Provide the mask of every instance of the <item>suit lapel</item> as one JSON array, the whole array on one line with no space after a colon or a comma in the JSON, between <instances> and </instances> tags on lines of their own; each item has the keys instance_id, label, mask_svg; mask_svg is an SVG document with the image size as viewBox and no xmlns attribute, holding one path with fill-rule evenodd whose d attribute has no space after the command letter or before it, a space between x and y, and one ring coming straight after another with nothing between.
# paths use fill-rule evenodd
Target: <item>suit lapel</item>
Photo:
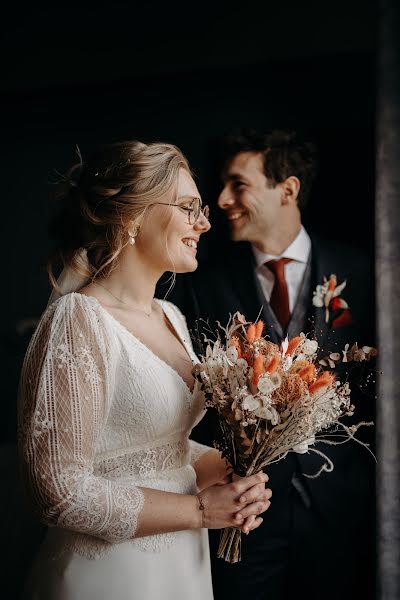
<instances>
[{"instance_id":1,"label":"suit lapel","mask_svg":"<svg viewBox=\"0 0 400 600\"><path fill-rule=\"evenodd\" d=\"M308 319L310 316L310 312L311 284L312 270L311 266L312 252L310 252L300 288L294 308L291 317L288 328L288 337L291 338L297 336L303 330L306 334L309 330L309 324Z\"/></svg>"},{"instance_id":2,"label":"suit lapel","mask_svg":"<svg viewBox=\"0 0 400 600\"><path fill-rule=\"evenodd\" d=\"M230 277L232 281L240 282L237 286L236 291L239 297L243 313L247 320L251 321L255 321L258 317L264 320L267 328L266 333L274 343L279 344L283 334L282 329L274 314L264 296L256 272L256 265L254 256L250 244L244 243L235 243L239 246L236 260L230 262L231 273Z\"/></svg>"},{"instance_id":3,"label":"suit lapel","mask_svg":"<svg viewBox=\"0 0 400 600\"><path fill-rule=\"evenodd\" d=\"M332 269L332 262L324 249L312 235L312 277L311 275L312 287L310 297L310 302L312 302L312 295L317 285L322 285L324 277L329 277ZM329 340L330 330L330 324L325 322L325 311L323 307L316 307L312 305L311 315L312 313L313 332L321 350L325 349L324 347Z\"/></svg>"}]
</instances>

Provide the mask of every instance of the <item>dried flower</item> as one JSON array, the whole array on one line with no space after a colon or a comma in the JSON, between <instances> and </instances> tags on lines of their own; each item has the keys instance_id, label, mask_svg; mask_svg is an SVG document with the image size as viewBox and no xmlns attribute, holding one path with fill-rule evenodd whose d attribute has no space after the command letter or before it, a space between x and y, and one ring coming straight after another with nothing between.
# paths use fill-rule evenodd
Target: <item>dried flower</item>
<instances>
[{"instance_id":1,"label":"dried flower","mask_svg":"<svg viewBox=\"0 0 400 600\"><path fill-rule=\"evenodd\" d=\"M337 283L337 278L335 274L331 274L329 278L324 277L322 285L317 285L317 286L313 293L313 298L312 302L315 307L325 309L325 322L328 323L331 319L331 326L334 329L352 324L352 319L348 304L344 299L340 297L341 293L348 283L345 279L339 286ZM339 311L341 311L339 315L335 314Z\"/></svg>"}]
</instances>

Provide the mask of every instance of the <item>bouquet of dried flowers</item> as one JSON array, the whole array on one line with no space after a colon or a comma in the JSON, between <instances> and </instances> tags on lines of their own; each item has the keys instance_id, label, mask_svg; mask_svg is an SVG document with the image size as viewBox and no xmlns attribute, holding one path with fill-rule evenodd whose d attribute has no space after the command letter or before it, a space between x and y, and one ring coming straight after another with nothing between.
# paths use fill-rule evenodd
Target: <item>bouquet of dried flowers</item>
<instances>
[{"instance_id":1,"label":"bouquet of dried flowers","mask_svg":"<svg viewBox=\"0 0 400 600\"><path fill-rule=\"evenodd\" d=\"M340 383L331 371L340 362L361 361L370 360L377 353L375 348L365 346L359 349L356 343L351 349L347 344L344 351L318 359L319 344L303 334L283 342L280 347L263 337L264 322L248 323L238 311L230 319L226 327L219 326L224 333L225 341L219 333L215 342L206 338L206 350L199 363L194 368L194 374L200 383L205 396L205 405L215 410L218 417L219 431L215 444L239 476L249 476L282 459L290 452L304 453L312 449L324 459L323 465L316 475L333 469L333 463L324 453L313 447L318 440L330 444L337 444L353 439L366 445L355 437L356 431L363 425L372 425L364 422L349 426L341 421L341 417L353 415L354 408L350 400L350 388L348 382ZM226 528L223 532L218 552L218 556L232 563L240 560L241 531L234 528Z\"/></svg>"}]
</instances>

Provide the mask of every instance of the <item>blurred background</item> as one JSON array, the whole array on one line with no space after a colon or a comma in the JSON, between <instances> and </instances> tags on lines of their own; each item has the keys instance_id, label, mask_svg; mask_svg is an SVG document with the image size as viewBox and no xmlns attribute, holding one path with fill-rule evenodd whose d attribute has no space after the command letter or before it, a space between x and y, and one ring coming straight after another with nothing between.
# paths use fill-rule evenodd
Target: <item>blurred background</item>
<instances>
[{"instance_id":1,"label":"blurred background","mask_svg":"<svg viewBox=\"0 0 400 600\"><path fill-rule=\"evenodd\" d=\"M161 3L86 3L18 4L2 9L1 62L1 182L3 214L1 229L3 279L0 362L3 368L3 407L0 427L2 479L14 495L2 493L3 517L7 519L9 559L3 565L7 573L4 598L18 598L18 588L42 530L25 511L16 483L16 436L15 399L21 361L35 323L45 307L49 293L45 265L50 247L48 223L52 208L50 199L54 169L62 171L76 161L76 144L84 157L99 143L134 138L149 141L163 140L177 144L187 155L195 171L202 196L212 207L218 194L219 143L223 135L239 127L250 127L263 131L278 127L301 131L318 144L320 169L305 219L306 225L322 234L359 245L374 257L376 70L379 7L374 0L337 0L333 2L283 0L279 2L266 1L249 3ZM217 226L209 240L202 243L200 258L220 242Z\"/></svg>"}]
</instances>

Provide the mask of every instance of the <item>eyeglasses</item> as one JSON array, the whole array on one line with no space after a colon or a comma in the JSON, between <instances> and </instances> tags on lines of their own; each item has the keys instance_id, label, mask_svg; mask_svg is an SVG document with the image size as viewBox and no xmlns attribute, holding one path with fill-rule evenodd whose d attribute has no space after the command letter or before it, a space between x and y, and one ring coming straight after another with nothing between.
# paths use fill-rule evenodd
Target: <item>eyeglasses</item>
<instances>
[{"instance_id":1,"label":"eyeglasses","mask_svg":"<svg viewBox=\"0 0 400 600\"><path fill-rule=\"evenodd\" d=\"M196 197L188 197L188 205L185 205L184 199L180 199L182 202L179 204L173 204L169 203L157 202L151 204L170 206L179 208L183 212L187 213L188 223L193 226L199 219L201 214L208 220L209 218L210 210L208 205L202 207L202 202L200 198Z\"/></svg>"}]
</instances>

